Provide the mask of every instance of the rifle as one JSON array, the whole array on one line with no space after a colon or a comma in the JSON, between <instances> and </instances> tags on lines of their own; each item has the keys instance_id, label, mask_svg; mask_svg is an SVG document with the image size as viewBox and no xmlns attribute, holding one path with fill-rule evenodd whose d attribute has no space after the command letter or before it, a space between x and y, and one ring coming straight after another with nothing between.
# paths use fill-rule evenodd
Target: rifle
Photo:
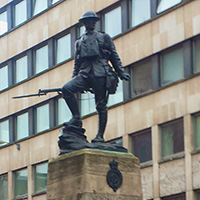
<instances>
[{"instance_id":1,"label":"rifle","mask_svg":"<svg viewBox=\"0 0 200 200\"><path fill-rule=\"evenodd\" d=\"M39 96L39 97L43 95L47 95L47 94L52 92L56 92L59 94L57 95L62 95L61 88L56 88L52 89L39 89L38 93L35 94L25 95L20 96L12 97L13 99L22 98L31 97L35 96Z\"/></svg>"}]
</instances>

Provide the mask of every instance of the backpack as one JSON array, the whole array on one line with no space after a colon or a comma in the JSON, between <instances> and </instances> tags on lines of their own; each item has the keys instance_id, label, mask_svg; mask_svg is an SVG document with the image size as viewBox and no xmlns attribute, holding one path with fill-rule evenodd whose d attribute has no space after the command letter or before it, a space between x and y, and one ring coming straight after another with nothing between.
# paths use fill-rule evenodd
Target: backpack
<instances>
[{"instance_id":1,"label":"backpack","mask_svg":"<svg viewBox=\"0 0 200 200\"><path fill-rule=\"evenodd\" d=\"M80 50L79 51L80 58L95 58L99 56L100 56L100 49L101 47L104 43L104 39L103 34L100 33L95 31L93 34L87 35L85 34L81 37L79 47Z\"/></svg>"}]
</instances>

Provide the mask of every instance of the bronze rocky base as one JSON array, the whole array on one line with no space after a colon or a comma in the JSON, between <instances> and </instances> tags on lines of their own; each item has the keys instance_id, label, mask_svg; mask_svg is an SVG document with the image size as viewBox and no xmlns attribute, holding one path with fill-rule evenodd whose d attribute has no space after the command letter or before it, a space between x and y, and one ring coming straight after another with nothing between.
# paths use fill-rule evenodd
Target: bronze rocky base
<instances>
[{"instance_id":1,"label":"bronze rocky base","mask_svg":"<svg viewBox=\"0 0 200 200\"><path fill-rule=\"evenodd\" d=\"M60 155L67 153L74 152L72 151L80 150L86 148L91 149L95 149L104 150L122 152L127 152L127 149L123 147L116 144L102 143L90 143L87 141L87 137L84 135L85 129L80 127L71 125L66 125L68 126L64 126L60 131L61 131L61 135L59 137L58 146L59 144L60 152L59 156Z\"/></svg>"}]
</instances>

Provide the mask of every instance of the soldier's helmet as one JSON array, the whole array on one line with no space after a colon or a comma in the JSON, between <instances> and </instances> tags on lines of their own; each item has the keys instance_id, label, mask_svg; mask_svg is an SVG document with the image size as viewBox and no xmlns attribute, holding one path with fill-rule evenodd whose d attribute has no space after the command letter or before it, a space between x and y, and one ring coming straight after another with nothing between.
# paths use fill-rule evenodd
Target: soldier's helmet
<instances>
[{"instance_id":1,"label":"soldier's helmet","mask_svg":"<svg viewBox=\"0 0 200 200\"><path fill-rule=\"evenodd\" d=\"M88 11L84 13L79 20L81 22L88 19L94 19L95 21L99 21L100 19L96 14L96 13L92 11Z\"/></svg>"}]
</instances>

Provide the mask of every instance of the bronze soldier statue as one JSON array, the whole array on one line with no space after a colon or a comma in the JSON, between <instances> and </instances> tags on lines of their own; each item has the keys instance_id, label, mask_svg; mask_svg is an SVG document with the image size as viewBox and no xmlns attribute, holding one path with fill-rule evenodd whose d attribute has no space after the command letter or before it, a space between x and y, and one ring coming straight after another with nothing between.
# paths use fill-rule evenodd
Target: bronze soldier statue
<instances>
[{"instance_id":1,"label":"bronze soldier statue","mask_svg":"<svg viewBox=\"0 0 200 200\"><path fill-rule=\"evenodd\" d=\"M74 94L78 92L87 91L91 88L94 93L95 97L96 109L98 113L99 118L98 123L98 132L96 136L92 141L93 143L98 142L104 143L104 133L107 121L107 104L109 93L115 93L117 84L115 73L122 80L129 80L130 78L129 74L125 73L123 69L121 61L116 51L115 46L111 38L108 34L96 31L95 28L96 22L99 21L99 17L92 11L88 11L83 14L79 21L83 23L86 29L85 33L81 37L75 44L75 63L73 72L71 80L65 84L62 88L63 97L65 100L72 114L72 119L64 124L65 126L72 125L82 127L82 123L78 106L77 101ZM112 68L108 63L110 60ZM116 80L112 83L111 81L112 79Z\"/></svg>"}]
</instances>

